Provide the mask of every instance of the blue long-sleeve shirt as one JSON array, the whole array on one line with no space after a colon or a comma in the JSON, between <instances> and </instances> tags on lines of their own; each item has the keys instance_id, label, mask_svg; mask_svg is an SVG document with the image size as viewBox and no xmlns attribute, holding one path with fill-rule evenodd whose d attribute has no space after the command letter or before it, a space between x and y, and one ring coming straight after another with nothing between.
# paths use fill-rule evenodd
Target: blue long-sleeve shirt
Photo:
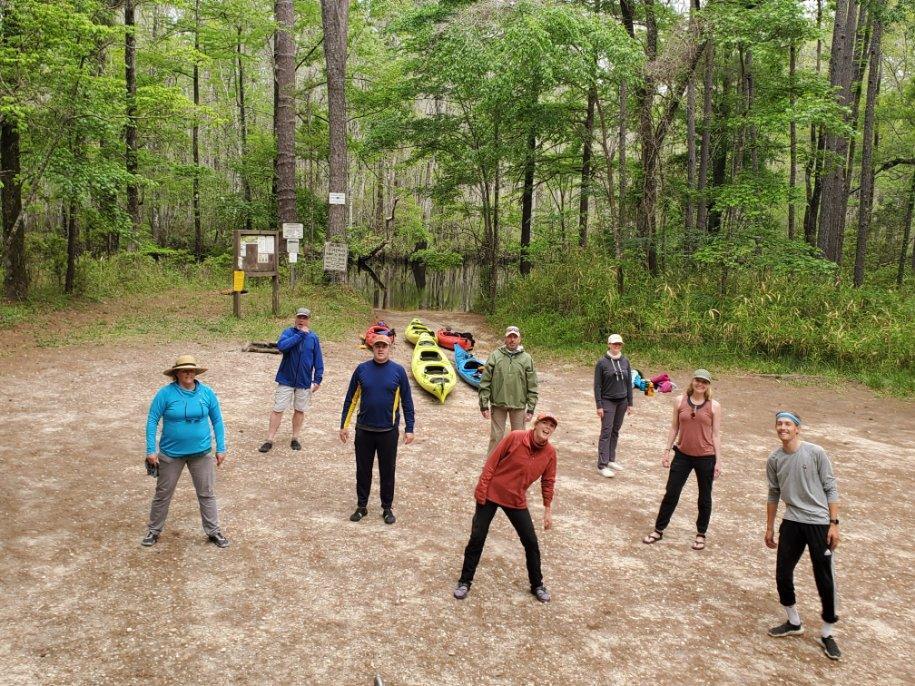
<instances>
[{"instance_id":1,"label":"blue long-sleeve shirt","mask_svg":"<svg viewBox=\"0 0 915 686\"><path fill-rule=\"evenodd\" d=\"M358 413L356 421L357 427L378 431L390 430L398 427L400 422L400 408L403 407L406 433L413 433L415 418L414 407L408 377L405 369L399 364L390 360L380 365L372 359L357 366L352 375L343 406L341 418L341 428L347 428L358 406Z\"/></svg>"},{"instance_id":2,"label":"blue long-sleeve shirt","mask_svg":"<svg viewBox=\"0 0 915 686\"><path fill-rule=\"evenodd\" d=\"M282 353L282 359L275 379L277 383L295 388L310 388L312 383L320 384L323 378L324 368L322 355L318 337L313 331L302 331L294 327L289 327L282 332L276 346Z\"/></svg>"},{"instance_id":3,"label":"blue long-sleeve shirt","mask_svg":"<svg viewBox=\"0 0 915 686\"><path fill-rule=\"evenodd\" d=\"M146 454L156 453L156 432L161 419L162 430L157 450L169 457L183 457L210 451L212 446L210 424L216 438L217 452L226 452L225 431L218 398L211 388L197 380L193 391L185 390L176 381L165 386L156 393L149 410L146 428Z\"/></svg>"}]
</instances>

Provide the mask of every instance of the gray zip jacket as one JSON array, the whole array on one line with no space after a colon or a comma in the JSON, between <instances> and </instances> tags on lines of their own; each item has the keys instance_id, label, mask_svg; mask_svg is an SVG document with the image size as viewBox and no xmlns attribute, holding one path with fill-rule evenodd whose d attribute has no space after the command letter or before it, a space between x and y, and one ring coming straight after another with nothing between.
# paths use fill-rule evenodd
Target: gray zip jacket
<instances>
[{"instance_id":1,"label":"gray zip jacket","mask_svg":"<svg viewBox=\"0 0 915 686\"><path fill-rule=\"evenodd\" d=\"M601 407L602 400L608 400L619 401L625 398L629 406L633 406L632 379L632 372L630 362L624 355L616 359L611 358L608 354L604 354L595 366L594 383L594 395L597 408Z\"/></svg>"},{"instance_id":2,"label":"gray zip jacket","mask_svg":"<svg viewBox=\"0 0 915 686\"><path fill-rule=\"evenodd\" d=\"M828 503L838 501L839 496L836 482L831 463L824 449L818 445L802 441L797 451L792 454L785 453L782 448L775 450L767 460L768 502L777 502L781 498L787 505L783 519L809 524L829 524Z\"/></svg>"}]
</instances>

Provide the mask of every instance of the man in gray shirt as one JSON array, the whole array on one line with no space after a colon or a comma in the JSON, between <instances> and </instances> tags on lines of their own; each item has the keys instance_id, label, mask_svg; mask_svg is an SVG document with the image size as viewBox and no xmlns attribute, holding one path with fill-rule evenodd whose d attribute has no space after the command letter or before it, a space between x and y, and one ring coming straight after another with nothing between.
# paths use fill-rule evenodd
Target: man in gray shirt
<instances>
[{"instance_id":1,"label":"man in gray shirt","mask_svg":"<svg viewBox=\"0 0 915 686\"><path fill-rule=\"evenodd\" d=\"M800 440L801 420L796 413L784 411L776 413L776 432L783 445L769 456L767 463L768 494L765 541L768 548L777 549L776 582L780 601L787 614L787 622L768 631L769 636L780 637L800 634L804 631L796 606L793 572L806 546L809 550L817 589L821 600L823 625L820 645L829 659L840 660L841 653L833 636L833 624L837 621L833 557L833 552L839 544L838 493L831 463L823 447ZM774 526L779 499L785 500L786 506L776 544Z\"/></svg>"}]
</instances>

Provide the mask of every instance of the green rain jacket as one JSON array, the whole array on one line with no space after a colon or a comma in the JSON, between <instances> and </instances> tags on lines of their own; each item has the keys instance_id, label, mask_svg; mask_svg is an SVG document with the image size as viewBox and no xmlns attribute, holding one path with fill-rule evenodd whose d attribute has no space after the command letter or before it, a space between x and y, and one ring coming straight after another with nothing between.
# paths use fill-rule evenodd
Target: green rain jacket
<instances>
[{"instance_id":1,"label":"green rain jacket","mask_svg":"<svg viewBox=\"0 0 915 686\"><path fill-rule=\"evenodd\" d=\"M520 346L514 351L510 351L505 345L492 352L485 364L479 391L479 401L482 412L493 406L521 409L525 408L528 412L533 413L538 397L538 383L531 356Z\"/></svg>"}]
</instances>

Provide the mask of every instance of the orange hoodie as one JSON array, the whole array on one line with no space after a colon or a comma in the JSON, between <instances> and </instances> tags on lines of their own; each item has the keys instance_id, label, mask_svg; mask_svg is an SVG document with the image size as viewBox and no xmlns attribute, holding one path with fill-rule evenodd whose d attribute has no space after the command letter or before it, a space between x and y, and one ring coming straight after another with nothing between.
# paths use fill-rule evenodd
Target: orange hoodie
<instances>
[{"instance_id":1,"label":"orange hoodie","mask_svg":"<svg viewBox=\"0 0 915 686\"><path fill-rule=\"evenodd\" d=\"M490 455L486 462L475 490L475 499L480 504L484 504L488 500L507 507L518 509L527 508L526 491L536 480L540 479L544 506L550 506L553 497L557 462L555 448L548 442L539 448L534 445L532 438L533 430L519 430L511 432L503 438Z\"/></svg>"}]
</instances>

